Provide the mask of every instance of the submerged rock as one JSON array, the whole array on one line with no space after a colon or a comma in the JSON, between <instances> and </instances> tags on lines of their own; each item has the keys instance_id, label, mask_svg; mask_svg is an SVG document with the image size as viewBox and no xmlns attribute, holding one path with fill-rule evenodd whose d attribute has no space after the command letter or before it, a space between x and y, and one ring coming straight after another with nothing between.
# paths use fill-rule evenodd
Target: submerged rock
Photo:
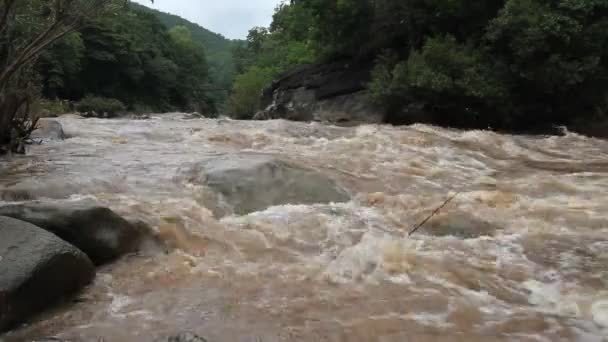
<instances>
[{"instance_id":1,"label":"submerged rock","mask_svg":"<svg viewBox=\"0 0 608 342\"><path fill-rule=\"evenodd\" d=\"M257 154L237 154L219 157L200 162L186 172L185 177L187 182L205 185L220 194L224 201L231 205L235 213L242 215L265 209L272 206L291 204L311 204L349 201L349 195L331 179L315 171L303 168L286 162L269 155Z\"/></svg>"},{"instance_id":2,"label":"submerged rock","mask_svg":"<svg viewBox=\"0 0 608 342\"><path fill-rule=\"evenodd\" d=\"M109 262L127 253L136 251L144 235L144 231L139 227L130 223L109 209L97 206L94 202L86 201L79 202L64 202L56 204L49 204L39 202L4 206L0 208L0 215L14 218L28 222L51 232L80 249L97 265Z\"/></svg>"},{"instance_id":3,"label":"submerged rock","mask_svg":"<svg viewBox=\"0 0 608 342\"><path fill-rule=\"evenodd\" d=\"M90 282L94 276L94 266L87 256L79 250L52 234L29 223L0 215L0 331L4 331L26 320L60 299L77 291Z\"/></svg>"},{"instance_id":4,"label":"submerged rock","mask_svg":"<svg viewBox=\"0 0 608 342\"><path fill-rule=\"evenodd\" d=\"M50 140L65 140L65 134L62 125L58 122L54 120L49 120L43 119L38 122L38 128L29 136L33 139Z\"/></svg>"},{"instance_id":5,"label":"submerged rock","mask_svg":"<svg viewBox=\"0 0 608 342\"><path fill-rule=\"evenodd\" d=\"M433 218L419 230L430 235L442 237L447 236L452 236L464 239L471 239L478 238L482 236L493 236L500 228L488 222L479 219L465 213L461 213L457 212L437 215Z\"/></svg>"},{"instance_id":6,"label":"submerged rock","mask_svg":"<svg viewBox=\"0 0 608 342\"><path fill-rule=\"evenodd\" d=\"M206 342L208 341L204 338L199 336L193 333L188 332L186 333L182 333L177 335L171 336L166 339L159 340L156 342Z\"/></svg>"},{"instance_id":7,"label":"submerged rock","mask_svg":"<svg viewBox=\"0 0 608 342\"><path fill-rule=\"evenodd\" d=\"M203 119L205 118L205 116L197 112L192 112L194 113L188 113L183 115L182 119L186 120Z\"/></svg>"}]
</instances>

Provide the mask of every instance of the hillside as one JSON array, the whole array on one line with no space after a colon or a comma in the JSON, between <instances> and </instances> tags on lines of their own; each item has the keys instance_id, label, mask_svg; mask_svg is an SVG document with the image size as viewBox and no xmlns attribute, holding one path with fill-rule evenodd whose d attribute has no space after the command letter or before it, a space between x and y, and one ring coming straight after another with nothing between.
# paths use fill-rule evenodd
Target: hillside
<instances>
[{"instance_id":1,"label":"hillside","mask_svg":"<svg viewBox=\"0 0 608 342\"><path fill-rule=\"evenodd\" d=\"M193 40L201 42L204 46L206 50L207 59L209 64L210 82L212 87L225 90L214 90L213 97L220 106L224 103L228 93L227 89L231 88L235 72L232 50L236 46L243 43L241 40L231 40L226 38L220 34L210 31L197 24L175 15L163 12L138 4L131 2L132 8L153 14L169 29L178 26L183 26L189 29L192 35Z\"/></svg>"}]
</instances>

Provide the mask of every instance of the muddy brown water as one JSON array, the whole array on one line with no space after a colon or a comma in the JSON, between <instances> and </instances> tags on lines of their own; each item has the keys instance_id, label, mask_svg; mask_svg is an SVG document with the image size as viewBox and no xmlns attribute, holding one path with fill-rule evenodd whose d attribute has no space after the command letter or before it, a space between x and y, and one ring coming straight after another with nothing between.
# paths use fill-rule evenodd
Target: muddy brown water
<instances>
[{"instance_id":1,"label":"muddy brown water","mask_svg":"<svg viewBox=\"0 0 608 342\"><path fill-rule=\"evenodd\" d=\"M458 131L419 125L404 127L374 126L347 128L281 121L183 120L181 114L165 114L146 120L99 120L66 116L58 119L71 139L31 147L29 155L1 163L0 185L27 188L28 198L49 198L63 202L91 197L126 217L147 222L178 249L165 253L134 255L99 270L96 280L76 300L43 314L33 322L0 338L3 342L23 341L52 336L73 341L147 341L176 332L191 331L216 341L608 341L608 142L569 133L562 137L511 136L482 131ZM333 178L353 196L349 203L277 206L245 216L213 217L210 190L177 177L182 169L208 157L239 152L263 152L313 168ZM455 191L463 192L415 236L408 237L406 232Z\"/></svg>"}]
</instances>

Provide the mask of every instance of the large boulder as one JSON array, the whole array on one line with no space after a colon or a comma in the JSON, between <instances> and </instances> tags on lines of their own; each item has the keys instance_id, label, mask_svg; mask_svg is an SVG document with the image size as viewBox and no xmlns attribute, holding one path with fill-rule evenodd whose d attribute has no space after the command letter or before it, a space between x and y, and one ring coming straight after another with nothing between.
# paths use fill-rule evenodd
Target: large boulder
<instances>
[{"instance_id":1,"label":"large boulder","mask_svg":"<svg viewBox=\"0 0 608 342\"><path fill-rule=\"evenodd\" d=\"M280 76L264 91L261 101L262 111L255 115L253 119L285 119L297 121L316 121L336 124L351 125L365 123L379 123L383 121L383 111L372 104L366 91L366 85L370 79L370 73L373 63L365 61L350 61L346 60L331 63L310 65L300 67L292 70Z\"/></svg>"},{"instance_id":2,"label":"large boulder","mask_svg":"<svg viewBox=\"0 0 608 342\"><path fill-rule=\"evenodd\" d=\"M74 293L90 282L94 276L94 266L87 256L79 250L52 234L31 224L11 218L0 216L0 283L0 331L4 331L20 323L64 297Z\"/></svg>"},{"instance_id":3,"label":"large boulder","mask_svg":"<svg viewBox=\"0 0 608 342\"><path fill-rule=\"evenodd\" d=\"M245 214L262 210L272 206L290 204L311 204L349 201L349 195L331 179L315 171L300 167L268 155L258 154L237 154L213 158L199 163L188 169L182 176L189 183L205 185L221 195L224 201L231 205L236 214Z\"/></svg>"},{"instance_id":4,"label":"large boulder","mask_svg":"<svg viewBox=\"0 0 608 342\"><path fill-rule=\"evenodd\" d=\"M11 217L28 222L49 231L83 251L97 266L111 261L127 253L136 251L145 235L142 228L132 224L121 217L108 208L101 207L90 201L81 201L79 202L63 202L56 204L50 204L37 202L4 206L0 208L0 215Z\"/></svg>"},{"instance_id":5,"label":"large boulder","mask_svg":"<svg viewBox=\"0 0 608 342\"><path fill-rule=\"evenodd\" d=\"M38 123L37 129L32 132L30 138L34 139L47 140L64 140L65 136L62 125L58 122L54 120L42 119Z\"/></svg>"}]
</instances>

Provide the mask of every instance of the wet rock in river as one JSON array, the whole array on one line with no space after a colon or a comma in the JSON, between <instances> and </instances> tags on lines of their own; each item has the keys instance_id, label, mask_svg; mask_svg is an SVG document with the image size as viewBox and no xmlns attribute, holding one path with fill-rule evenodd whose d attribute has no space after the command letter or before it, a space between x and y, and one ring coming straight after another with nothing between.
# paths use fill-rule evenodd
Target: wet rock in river
<instances>
[{"instance_id":1,"label":"wet rock in river","mask_svg":"<svg viewBox=\"0 0 608 342\"><path fill-rule=\"evenodd\" d=\"M22 322L60 299L77 291L90 282L94 276L94 266L87 256L79 250L52 234L29 223L6 217L0 216L0 281L0 331L4 331Z\"/></svg>"},{"instance_id":2,"label":"wet rock in river","mask_svg":"<svg viewBox=\"0 0 608 342\"><path fill-rule=\"evenodd\" d=\"M54 120L43 119L38 122L38 128L29 136L33 139L48 140L65 140L65 134L62 125L58 122Z\"/></svg>"},{"instance_id":3,"label":"wet rock in river","mask_svg":"<svg viewBox=\"0 0 608 342\"><path fill-rule=\"evenodd\" d=\"M264 90L261 99L262 111L257 113L253 118L258 120L277 119L284 119L298 121L315 121L346 125L354 125L364 123L379 123L383 121L384 112L370 101L365 85L369 82L373 63L362 61L340 60L330 63L323 63L298 67L278 76L276 80Z\"/></svg>"},{"instance_id":4,"label":"wet rock in river","mask_svg":"<svg viewBox=\"0 0 608 342\"><path fill-rule=\"evenodd\" d=\"M40 202L11 205L0 207L0 215L12 217L35 225L51 232L80 249L97 265L104 264L130 252L136 251L145 235L145 231L140 227L132 224L107 208L97 206L94 202L86 201L78 202L64 202L56 204L49 204Z\"/></svg>"},{"instance_id":5,"label":"wet rock in river","mask_svg":"<svg viewBox=\"0 0 608 342\"><path fill-rule=\"evenodd\" d=\"M204 119L205 117L205 116L197 112L193 112L193 113L184 114L184 115L182 118L185 120Z\"/></svg>"},{"instance_id":6,"label":"wet rock in river","mask_svg":"<svg viewBox=\"0 0 608 342\"><path fill-rule=\"evenodd\" d=\"M456 212L457 213L452 213L440 214L434 217L419 230L430 235L442 237L447 236L452 236L464 239L471 239L478 238L482 236L493 236L500 228L486 221L484 221L468 214Z\"/></svg>"},{"instance_id":7,"label":"wet rock in river","mask_svg":"<svg viewBox=\"0 0 608 342\"><path fill-rule=\"evenodd\" d=\"M268 155L258 154L234 154L210 159L197 164L182 175L186 182L205 185L221 195L224 200L233 207L235 214L245 214L262 210L272 206L291 204L307 204L341 202L349 201L349 195L331 179L315 171L300 167Z\"/></svg>"}]
</instances>

